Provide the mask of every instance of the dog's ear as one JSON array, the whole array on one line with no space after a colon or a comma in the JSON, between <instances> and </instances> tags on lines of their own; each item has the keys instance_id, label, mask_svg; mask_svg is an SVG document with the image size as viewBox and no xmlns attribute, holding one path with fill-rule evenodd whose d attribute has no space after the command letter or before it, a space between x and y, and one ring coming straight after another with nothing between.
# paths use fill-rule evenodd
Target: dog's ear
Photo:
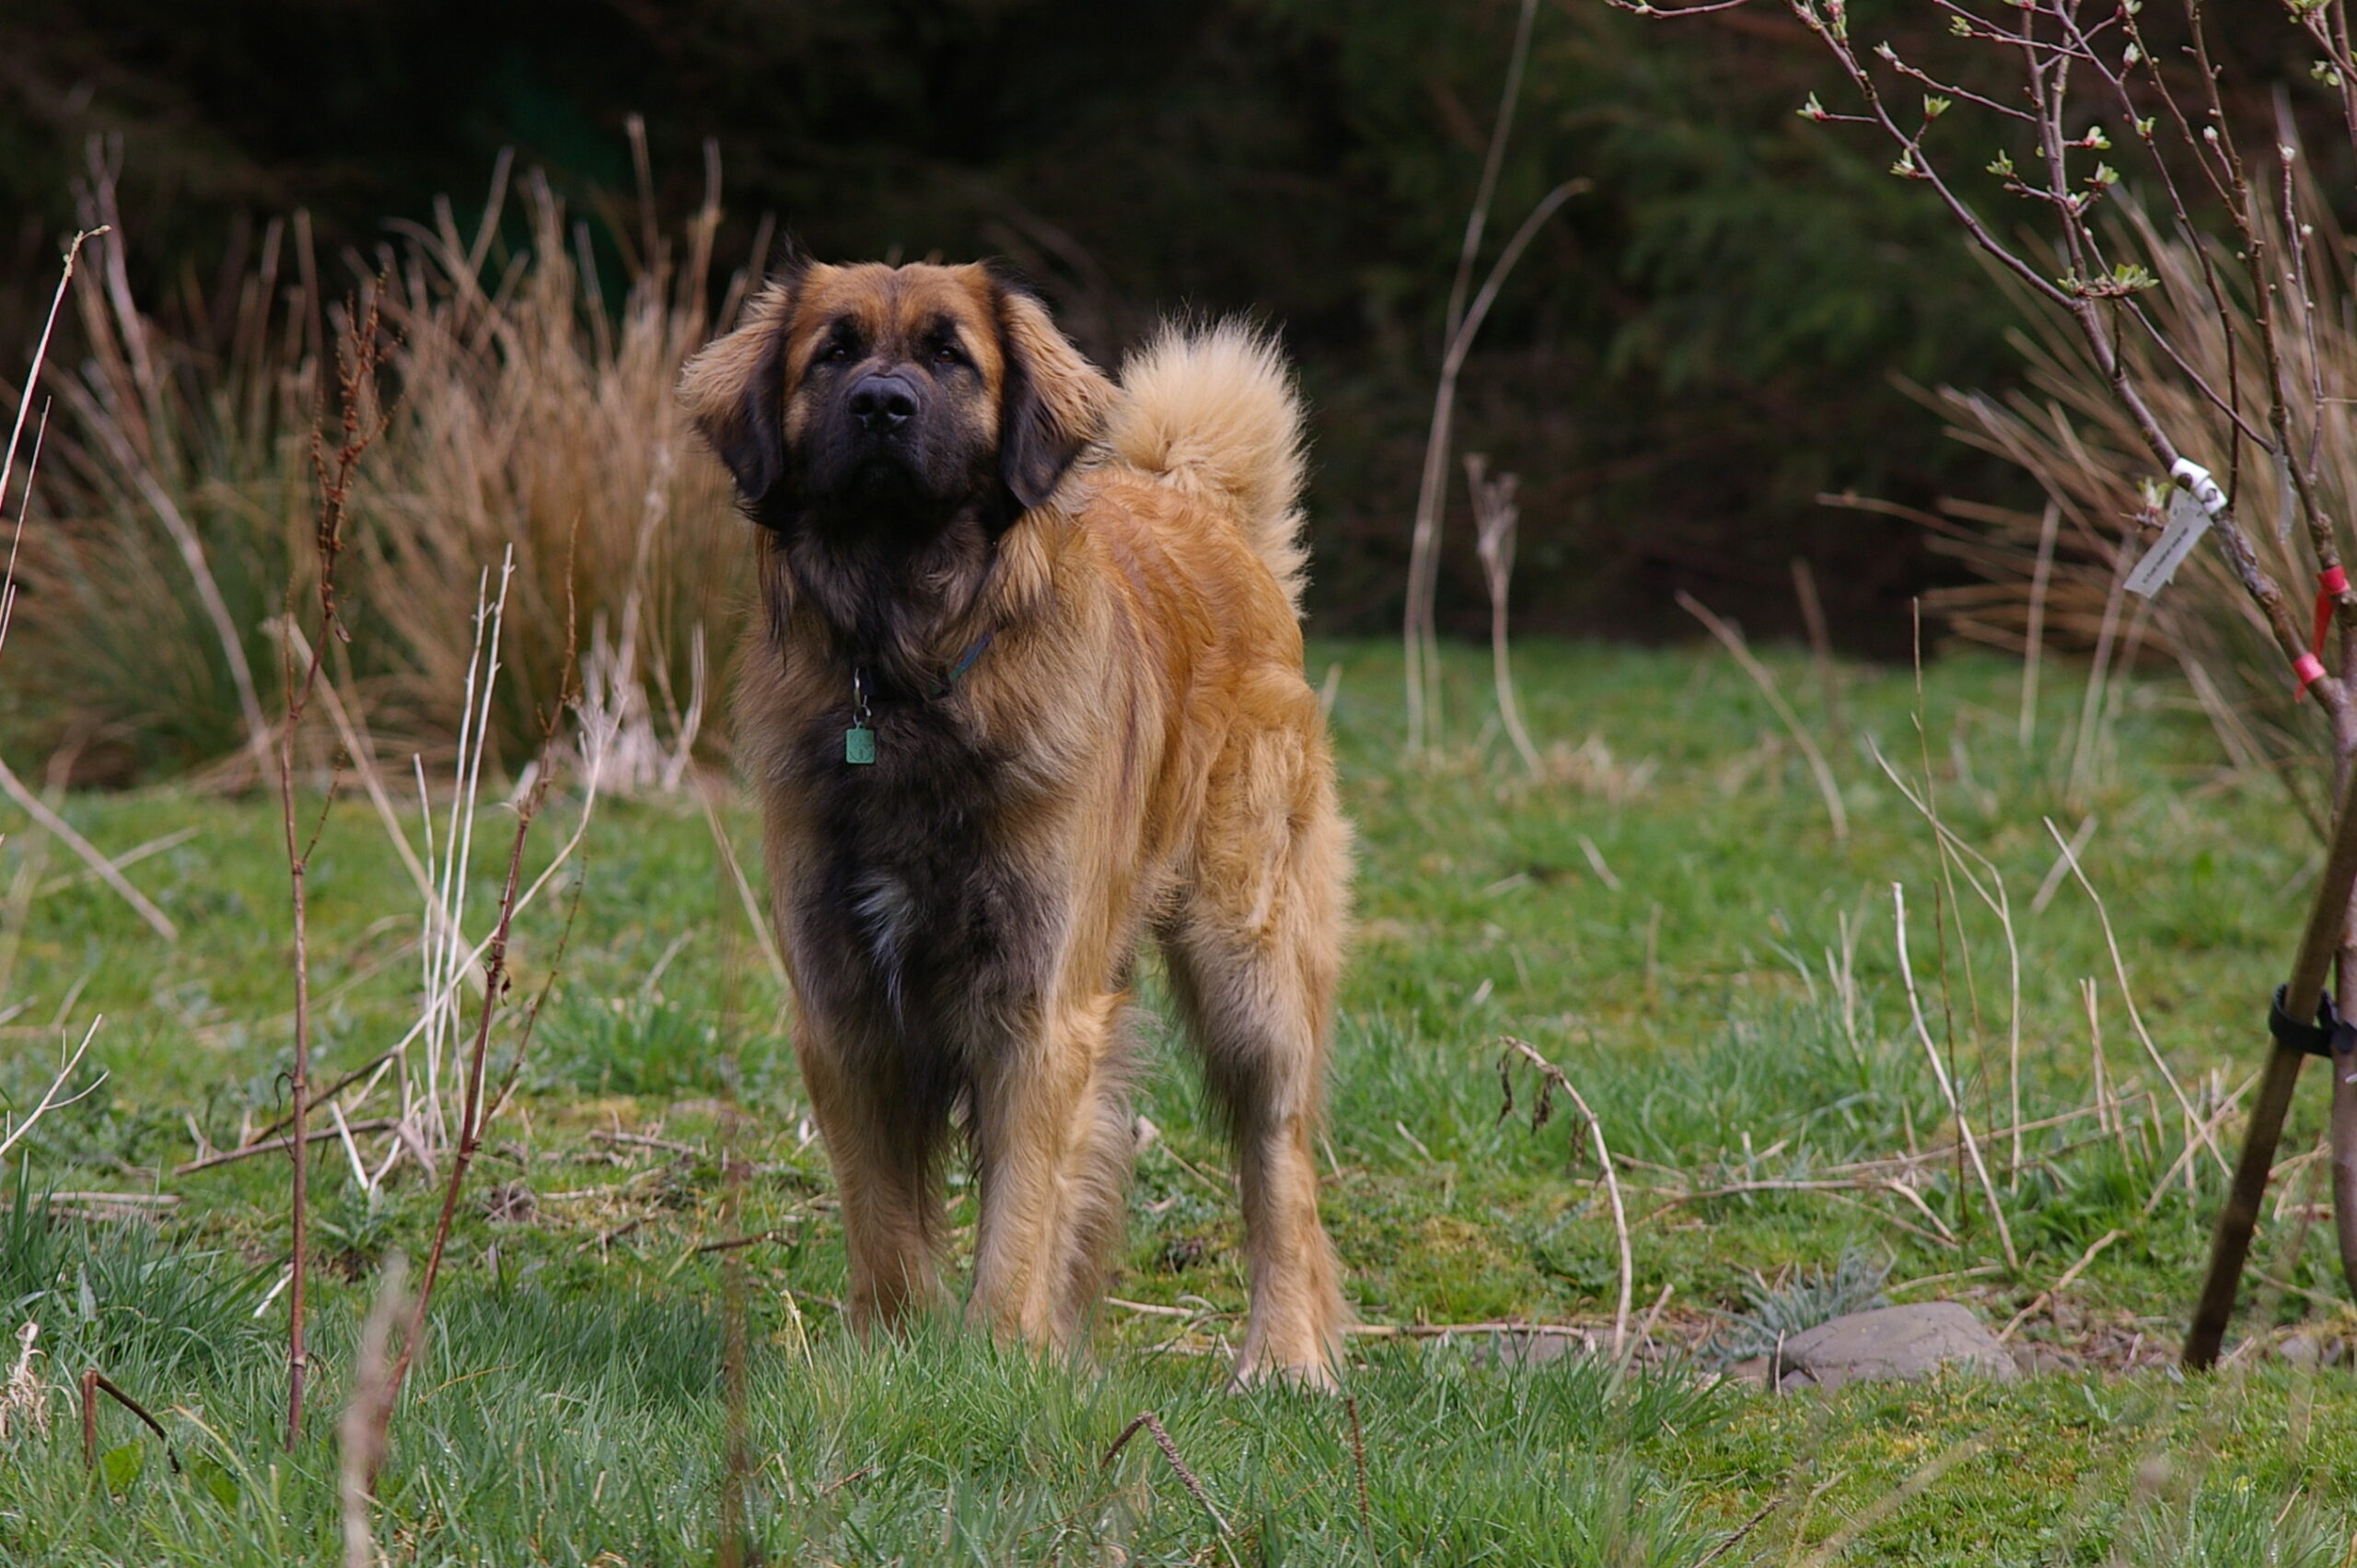
<instances>
[{"instance_id":1,"label":"dog's ear","mask_svg":"<svg viewBox=\"0 0 2357 1568\"><path fill-rule=\"evenodd\" d=\"M1000 430L1000 465L1003 482L1021 511L1043 505L1084 447L1101 434L1115 394L1110 382L1062 335L1038 297L1004 273L993 273L1003 364Z\"/></svg>"},{"instance_id":2,"label":"dog's ear","mask_svg":"<svg viewBox=\"0 0 2357 1568\"><path fill-rule=\"evenodd\" d=\"M740 326L698 351L682 370L679 396L695 428L731 471L747 511L757 517L787 470L782 414L786 338L797 288L807 264L796 261L772 278L746 308Z\"/></svg>"}]
</instances>

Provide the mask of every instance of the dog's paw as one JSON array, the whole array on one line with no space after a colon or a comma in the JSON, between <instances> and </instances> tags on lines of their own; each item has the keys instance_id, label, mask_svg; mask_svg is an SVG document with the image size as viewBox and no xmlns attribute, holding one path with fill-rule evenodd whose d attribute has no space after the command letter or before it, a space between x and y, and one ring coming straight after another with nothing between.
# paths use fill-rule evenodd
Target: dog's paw
<instances>
[{"instance_id":1,"label":"dog's paw","mask_svg":"<svg viewBox=\"0 0 2357 1568\"><path fill-rule=\"evenodd\" d=\"M1341 1387L1329 1356L1321 1353L1296 1361L1249 1353L1238 1361L1232 1375L1233 1385L1240 1390L1275 1383L1318 1393L1340 1394Z\"/></svg>"}]
</instances>

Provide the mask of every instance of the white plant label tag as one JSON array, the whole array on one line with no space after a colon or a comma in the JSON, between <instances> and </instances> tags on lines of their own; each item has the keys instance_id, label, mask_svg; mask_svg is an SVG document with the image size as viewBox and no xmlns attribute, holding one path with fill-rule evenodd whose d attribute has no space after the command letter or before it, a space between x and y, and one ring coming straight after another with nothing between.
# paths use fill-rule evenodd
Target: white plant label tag
<instances>
[{"instance_id":1,"label":"white plant label tag","mask_svg":"<svg viewBox=\"0 0 2357 1568\"><path fill-rule=\"evenodd\" d=\"M2150 598L2166 585L2212 525L2212 514L2188 489L2174 489L2168 506L2166 526L2161 537L2131 570L2124 585L2127 591Z\"/></svg>"}]
</instances>

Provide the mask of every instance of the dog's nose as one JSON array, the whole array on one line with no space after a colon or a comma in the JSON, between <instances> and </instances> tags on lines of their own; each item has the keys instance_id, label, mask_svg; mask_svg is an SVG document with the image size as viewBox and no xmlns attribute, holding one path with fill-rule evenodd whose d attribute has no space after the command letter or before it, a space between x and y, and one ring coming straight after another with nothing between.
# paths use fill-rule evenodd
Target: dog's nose
<instances>
[{"instance_id":1,"label":"dog's nose","mask_svg":"<svg viewBox=\"0 0 2357 1568\"><path fill-rule=\"evenodd\" d=\"M849 406L853 418L863 429L872 434L890 434L897 431L913 416L917 406L914 393L906 382L894 376L878 374L863 377L852 389Z\"/></svg>"}]
</instances>

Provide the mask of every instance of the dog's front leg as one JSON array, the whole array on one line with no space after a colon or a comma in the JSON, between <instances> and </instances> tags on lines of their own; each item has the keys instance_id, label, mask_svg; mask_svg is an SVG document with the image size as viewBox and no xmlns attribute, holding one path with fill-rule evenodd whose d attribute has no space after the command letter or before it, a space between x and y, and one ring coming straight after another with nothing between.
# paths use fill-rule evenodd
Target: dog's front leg
<instances>
[{"instance_id":1,"label":"dog's front leg","mask_svg":"<svg viewBox=\"0 0 2357 1568\"><path fill-rule=\"evenodd\" d=\"M807 1016L797 1028L795 1042L803 1074L837 1181L849 1260L851 1322L861 1334L898 1326L913 1310L937 1304L943 1295L938 1261L944 1225L937 1163L947 1126L923 1116L912 1122L905 1097L894 1094L871 1073L843 1060L834 1040Z\"/></svg>"},{"instance_id":2,"label":"dog's front leg","mask_svg":"<svg viewBox=\"0 0 2357 1568\"><path fill-rule=\"evenodd\" d=\"M971 1315L1002 1334L1016 1335L1040 1348L1062 1347L1073 1339L1100 1283L1108 1254L1120 1231L1132 1143L1125 1085L1115 1048L1121 995L1102 994L1054 1006L1036 1038L1012 1042L978 1072L974 1132L981 1198Z\"/></svg>"}]
</instances>

